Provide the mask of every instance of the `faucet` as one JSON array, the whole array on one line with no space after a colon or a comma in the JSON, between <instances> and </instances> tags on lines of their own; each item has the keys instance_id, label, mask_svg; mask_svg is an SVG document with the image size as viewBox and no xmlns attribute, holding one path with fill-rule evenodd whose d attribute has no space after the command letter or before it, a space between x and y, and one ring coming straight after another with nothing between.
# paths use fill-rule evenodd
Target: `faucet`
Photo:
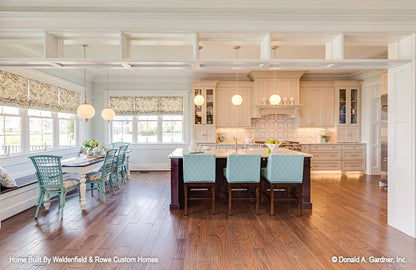
<instances>
[{"instance_id":1,"label":"faucet","mask_svg":"<svg viewBox=\"0 0 416 270\"><path fill-rule=\"evenodd\" d=\"M236 153L238 150L237 142L237 138L235 137L234 136L235 148Z\"/></svg>"}]
</instances>

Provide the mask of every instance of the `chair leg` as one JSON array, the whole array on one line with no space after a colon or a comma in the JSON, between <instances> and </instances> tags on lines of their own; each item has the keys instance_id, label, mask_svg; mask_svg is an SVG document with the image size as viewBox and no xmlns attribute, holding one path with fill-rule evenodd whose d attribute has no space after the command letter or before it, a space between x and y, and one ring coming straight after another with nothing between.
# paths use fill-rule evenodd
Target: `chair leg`
<instances>
[{"instance_id":1,"label":"chair leg","mask_svg":"<svg viewBox=\"0 0 416 270\"><path fill-rule=\"evenodd\" d=\"M91 192L91 196L93 196L94 185L92 182L90 185Z\"/></svg>"},{"instance_id":2,"label":"chair leg","mask_svg":"<svg viewBox=\"0 0 416 270\"><path fill-rule=\"evenodd\" d=\"M114 185L113 182L111 174L109 174L108 178L109 176L108 182L109 180L109 184L111 188L113 195L115 195Z\"/></svg>"},{"instance_id":3,"label":"chair leg","mask_svg":"<svg viewBox=\"0 0 416 270\"><path fill-rule=\"evenodd\" d=\"M261 179L260 188L260 196L261 204L265 203L264 202L264 198L263 194L264 188L264 180Z\"/></svg>"},{"instance_id":4,"label":"chair leg","mask_svg":"<svg viewBox=\"0 0 416 270\"><path fill-rule=\"evenodd\" d=\"M100 187L100 191L102 196L103 202L104 204L105 202L105 182L103 181L99 184Z\"/></svg>"},{"instance_id":5,"label":"chair leg","mask_svg":"<svg viewBox=\"0 0 416 270\"><path fill-rule=\"evenodd\" d=\"M301 183L298 187L298 211L300 216L302 216L302 185Z\"/></svg>"},{"instance_id":6,"label":"chair leg","mask_svg":"<svg viewBox=\"0 0 416 270\"><path fill-rule=\"evenodd\" d=\"M270 213L272 217L274 213L274 184L272 183L270 183L270 189L271 195L270 193L271 207L271 211Z\"/></svg>"},{"instance_id":7,"label":"chair leg","mask_svg":"<svg viewBox=\"0 0 416 270\"><path fill-rule=\"evenodd\" d=\"M259 215L259 197L260 183L256 188L256 215Z\"/></svg>"},{"instance_id":8,"label":"chair leg","mask_svg":"<svg viewBox=\"0 0 416 270\"><path fill-rule=\"evenodd\" d=\"M211 183L212 193L212 214L216 215L215 214L215 183L213 183L212 185Z\"/></svg>"},{"instance_id":9,"label":"chair leg","mask_svg":"<svg viewBox=\"0 0 416 270\"><path fill-rule=\"evenodd\" d=\"M229 205L228 214L229 216L232 215L231 208L232 210L232 190L231 185L232 184L228 183L228 193Z\"/></svg>"},{"instance_id":10,"label":"chair leg","mask_svg":"<svg viewBox=\"0 0 416 270\"><path fill-rule=\"evenodd\" d=\"M35 218L37 218L39 210L42 204L44 196L44 192L41 192L39 196L37 204L37 208L35 216Z\"/></svg>"},{"instance_id":11,"label":"chair leg","mask_svg":"<svg viewBox=\"0 0 416 270\"><path fill-rule=\"evenodd\" d=\"M187 216L188 196L187 189L187 185L185 182L184 187L185 204L184 215Z\"/></svg>"},{"instance_id":12,"label":"chair leg","mask_svg":"<svg viewBox=\"0 0 416 270\"><path fill-rule=\"evenodd\" d=\"M61 193L59 194L60 198L60 202L61 214L61 219L63 219L63 215L65 202L65 193Z\"/></svg>"}]
</instances>

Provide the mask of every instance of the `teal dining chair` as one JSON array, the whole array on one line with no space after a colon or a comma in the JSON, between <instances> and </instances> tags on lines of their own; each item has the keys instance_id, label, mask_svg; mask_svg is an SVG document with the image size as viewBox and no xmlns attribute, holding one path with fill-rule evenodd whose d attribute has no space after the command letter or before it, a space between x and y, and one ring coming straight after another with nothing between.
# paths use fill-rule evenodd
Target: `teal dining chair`
<instances>
[{"instance_id":1,"label":"teal dining chair","mask_svg":"<svg viewBox=\"0 0 416 270\"><path fill-rule=\"evenodd\" d=\"M118 147L118 148L114 161L114 165L113 170L115 174L115 176L117 183L119 189L120 187L119 183L120 181L119 175L121 175L121 179L124 183L128 182L126 181L127 175L127 165L126 158L127 160L126 153L129 145L127 144L123 144Z\"/></svg>"},{"instance_id":2,"label":"teal dining chair","mask_svg":"<svg viewBox=\"0 0 416 270\"><path fill-rule=\"evenodd\" d=\"M79 191L75 194L67 195L70 191L74 190L79 187L81 181L77 178L72 178L72 176L68 178L64 178L62 171L61 160L62 156L46 155L37 155L35 156L29 156L36 170L36 175L38 182L40 190L38 200L36 204L37 208L35 218L39 217L38 216L39 209L42 204L49 203L53 201L59 201L59 206L61 210L61 219L63 218L63 214L65 203L65 197L81 196ZM53 196L51 200L44 201L44 196L47 195Z\"/></svg>"},{"instance_id":3,"label":"teal dining chair","mask_svg":"<svg viewBox=\"0 0 416 270\"><path fill-rule=\"evenodd\" d=\"M90 188L86 190L91 192L92 197L94 190L99 190L102 196L103 203L105 203L105 187L107 183L111 188L113 195L115 194L114 189L114 184L112 179L113 169L114 158L118 149L109 149L111 150L106 150L106 152L104 160L103 165L99 171L91 171L86 174L86 184L90 184Z\"/></svg>"},{"instance_id":4,"label":"teal dining chair","mask_svg":"<svg viewBox=\"0 0 416 270\"><path fill-rule=\"evenodd\" d=\"M299 215L302 215L302 192L304 160L304 155L299 154L295 155L269 155L267 167L261 168L262 184L262 192L266 192L265 188L266 180L269 185L271 207L270 214L274 215L274 201L279 200L298 201L298 209ZM281 197L275 198L274 195L275 189L285 189L288 197ZM291 188L293 187L297 188L297 198L291 196Z\"/></svg>"},{"instance_id":5,"label":"teal dining chair","mask_svg":"<svg viewBox=\"0 0 416 270\"><path fill-rule=\"evenodd\" d=\"M195 154L187 154L183 156L183 170L184 186L185 204L184 215L187 215L188 204L188 200L212 200L212 214L215 214L215 180L216 172L215 167L216 160L215 155ZM188 197L188 188L192 189L192 187L201 188L211 188L211 197Z\"/></svg>"},{"instance_id":6,"label":"teal dining chair","mask_svg":"<svg viewBox=\"0 0 416 270\"><path fill-rule=\"evenodd\" d=\"M256 191L255 200L256 198L256 214L260 213L259 212L259 200L260 178L260 165L261 155L246 155L232 154L227 157L227 164L225 169L224 167L224 175L228 183L227 187L227 191L229 203L228 215L232 215L232 194L233 188L239 188L239 190L242 188L249 190L250 187L255 187ZM238 197L237 199L247 199L252 200L254 197Z\"/></svg>"}]
</instances>

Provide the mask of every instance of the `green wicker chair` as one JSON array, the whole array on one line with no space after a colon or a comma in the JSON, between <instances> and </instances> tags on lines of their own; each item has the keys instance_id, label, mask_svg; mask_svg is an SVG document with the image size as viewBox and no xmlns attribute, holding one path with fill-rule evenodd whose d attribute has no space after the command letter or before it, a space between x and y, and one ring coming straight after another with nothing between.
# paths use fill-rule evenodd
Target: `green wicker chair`
<instances>
[{"instance_id":1,"label":"green wicker chair","mask_svg":"<svg viewBox=\"0 0 416 270\"><path fill-rule=\"evenodd\" d=\"M124 144L119 147L117 153L117 157L116 155L113 171L115 172L116 180L119 188L119 175L120 173L123 182L126 183L127 169L126 153L128 146L128 144Z\"/></svg>"},{"instance_id":2,"label":"green wicker chair","mask_svg":"<svg viewBox=\"0 0 416 270\"><path fill-rule=\"evenodd\" d=\"M118 149L111 149L106 151L106 153L103 165L99 171L91 171L86 174L86 184L90 184L90 189L87 189L87 191L91 191L91 195L93 196L93 190L100 190L104 204L105 202L105 186L107 182L110 186L112 190L113 195L115 194L114 190L114 186L112 178L112 173L114 158Z\"/></svg>"},{"instance_id":3,"label":"green wicker chair","mask_svg":"<svg viewBox=\"0 0 416 270\"><path fill-rule=\"evenodd\" d=\"M65 197L80 196L79 190L76 194L66 196L67 193L79 187L79 179L69 178L65 180L62 173L61 160L62 157L58 156L48 155L38 155L29 157L33 163L36 170L36 174L40 188L40 192L38 200L36 204L37 208L35 218L37 218L40 206L43 204L48 203L59 200L59 205L61 209L61 220L63 217L63 212L65 204ZM46 194L59 197L44 201L44 197Z\"/></svg>"},{"instance_id":4,"label":"green wicker chair","mask_svg":"<svg viewBox=\"0 0 416 270\"><path fill-rule=\"evenodd\" d=\"M120 146L125 145L129 145L129 143L125 142L115 142L111 143L111 148L116 149L118 149Z\"/></svg>"}]
</instances>

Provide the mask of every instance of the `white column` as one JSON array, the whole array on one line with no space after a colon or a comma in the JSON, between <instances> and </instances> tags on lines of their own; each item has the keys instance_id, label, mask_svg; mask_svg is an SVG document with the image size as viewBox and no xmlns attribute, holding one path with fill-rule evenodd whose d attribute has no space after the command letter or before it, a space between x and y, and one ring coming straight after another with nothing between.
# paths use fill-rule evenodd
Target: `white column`
<instances>
[{"instance_id":1,"label":"white column","mask_svg":"<svg viewBox=\"0 0 416 270\"><path fill-rule=\"evenodd\" d=\"M339 34L334 38L326 43L325 51L326 55L325 54L325 59L336 59L340 60L344 59L344 36L343 34Z\"/></svg>"},{"instance_id":2,"label":"white column","mask_svg":"<svg viewBox=\"0 0 416 270\"><path fill-rule=\"evenodd\" d=\"M416 165L415 149L416 145L415 129L416 127L416 106L415 83L416 79L415 64L415 33L399 41L399 46L398 55L400 59L409 59L414 60L410 63L396 68L389 69L388 74L388 143L389 150L388 155L388 224L393 227L413 237L416 237Z\"/></svg>"}]
</instances>

